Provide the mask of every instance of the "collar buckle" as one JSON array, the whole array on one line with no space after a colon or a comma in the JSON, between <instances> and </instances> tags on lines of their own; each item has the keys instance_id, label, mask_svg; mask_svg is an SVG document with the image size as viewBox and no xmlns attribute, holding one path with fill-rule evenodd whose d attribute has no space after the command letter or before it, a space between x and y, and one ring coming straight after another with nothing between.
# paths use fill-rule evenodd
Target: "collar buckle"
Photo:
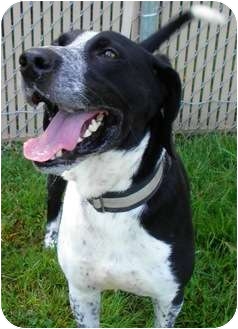
<instances>
[{"instance_id":1,"label":"collar buckle","mask_svg":"<svg viewBox=\"0 0 238 329\"><path fill-rule=\"evenodd\" d=\"M101 206L101 210L104 214L105 213L105 209L103 197L101 197L103 196L99 197L99 201Z\"/></svg>"}]
</instances>

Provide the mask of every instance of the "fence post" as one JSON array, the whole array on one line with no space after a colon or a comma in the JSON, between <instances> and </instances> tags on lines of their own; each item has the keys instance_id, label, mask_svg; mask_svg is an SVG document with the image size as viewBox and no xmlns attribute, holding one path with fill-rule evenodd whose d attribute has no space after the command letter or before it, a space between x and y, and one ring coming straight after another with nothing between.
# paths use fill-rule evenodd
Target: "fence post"
<instances>
[{"instance_id":1,"label":"fence post","mask_svg":"<svg viewBox=\"0 0 238 329\"><path fill-rule=\"evenodd\" d=\"M140 41L144 40L145 39L150 35L157 30L158 26L158 15L159 1L143 1L141 7L141 16L140 35Z\"/></svg>"},{"instance_id":2,"label":"fence post","mask_svg":"<svg viewBox=\"0 0 238 329\"><path fill-rule=\"evenodd\" d=\"M130 36L131 30L131 26L133 14L133 10L135 2L133 1L125 1L123 5L123 9L122 22L121 34L122 34L129 38Z\"/></svg>"}]
</instances>

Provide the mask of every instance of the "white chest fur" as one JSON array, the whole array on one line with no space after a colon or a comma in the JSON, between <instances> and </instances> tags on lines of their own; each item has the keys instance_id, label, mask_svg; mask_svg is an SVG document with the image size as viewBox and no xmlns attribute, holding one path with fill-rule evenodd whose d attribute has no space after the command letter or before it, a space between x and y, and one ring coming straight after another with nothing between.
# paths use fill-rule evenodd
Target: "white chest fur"
<instances>
[{"instance_id":1,"label":"white chest fur","mask_svg":"<svg viewBox=\"0 0 238 329\"><path fill-rule=\"evenodd\" d=\"M82 200L77 190L76 183L69 182L66 193L62 218L59 235L58 248L59 261L68 280L75 286L81 288L95 288L99 290L112 289L120 289L147 296L157 296L162 289L167 296L169 293L164 285L164 280L171 283L167 287L174 292L177 288L177 284L174 282L174 278L171 273L169 260L170 252L170 248L167 244L152 237L139 225L138 218L141 211L141 207L126 213L119 213L115 214L109 213L99 213L86 201Z\"/></svg>"},{"instance_id":2,"label":"white chest fur","mask_svg":"<svg viewBox=\"0 0 238 329\"><path fill-rule=\"evenodd\" d=\"M93 288L98 290L113 289L119 289L129 291L139 295L150 296L157 296L162 293L168 295L176 291L178 286L171 271L169 258L172 250L169 245L154 238L146 232L140 224L139 219L143 206L137 208L127 212L117 213L101 213L96 211L86 199L88 197L97 196L111 190L124 190L130 185L132 175L138 167L142 156L148 142L148 135L137 148L128 152L112 152L86 162L74 170L65 173L64 177L69 180L65 196L58 240L58 255L60 264L70 284L81 289Z\"/></svg>"}]
</instances>

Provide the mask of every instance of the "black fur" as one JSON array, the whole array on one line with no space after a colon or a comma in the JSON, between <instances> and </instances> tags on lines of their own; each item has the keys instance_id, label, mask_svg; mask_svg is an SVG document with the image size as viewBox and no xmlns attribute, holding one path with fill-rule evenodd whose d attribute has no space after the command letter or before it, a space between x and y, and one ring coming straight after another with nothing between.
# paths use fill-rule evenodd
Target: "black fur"
<instances>
[{"instance_id":1,"label":"black fur","mask_svg":"<svg viewBox=\"0 0 238 329\"><path fill-rule=\"evenodd\" d=\"M193 231L191 221L190 196L188 180L183 166L174 148L172 137L172 125L179 111L181 92L181 85L179 75L171 66L168 59L162 55L153 56L151 53L157 49L177 28L192 18L191 13L186 13L173 21L139 45L132 42L118 33L112 32L102 32L88 41L84 50L88 69L85 75L86 94L87 98L94 107L104 104L113 109L118 109L122 118L120 122L121 126L111 121L110 126L114 124L118 134L115 139L113 129L109 131L113 134L106 136L105 144L98 148L97 144L89 146L86 142L79 146L69 155L69 159L95 152L103 152L111 148L127 150L139 144L147 131L151 133L149 144L144 155L138 171L133 178L133 183L141 183L152 171L159 158L162 148L166 149L171 158L171 166L164 179L159 191L149 200L141 217L141 224L151 235L172 245L172 262L174 272L180 285L178 297L181 303L184 287L192 274L194 254ZM48 179L48 221L56 218L61 206L61 199L65 189L66 183L62 178L50 175ZM55 41L54 45L64 46L70 43L79 35L80 31L65 34ZM105 48L111 48L120 55L115 61L100 56ZM52 110L50 101L45 112L44 129L49 124L48 112ZM42 90L48 90L47 79L43 81L37 80Z\"/></svg>"},{"instance_id":2,"label":"black fur","mask_svg":"<svg viewBox=\"0 0 238 329\"><path fill-rule=\"evenodd\" d=\"M163 27L157 32L153 34L148 38L140 43L140 45L146 49L151 52L153 52L159 48L162 44L165 41L179 28L183 25L188 22L194 17L192 15L190 11L183 13L179 16L172 20L167 25Z\"/></svg>"},{"instance_id":3,"label":"black fur","mask_svg":"<svg viewBox=\"0 0 238 329\"><path fill-rule=\"evenodd\" d=\"M172 139L172 124L177 115L180 106L181 86L179 76L172 68L167 57L163 55L152 56L146 51L153 52L179 27L193 17L188 12L175 19L139 45L131 45L126 39L114 33L113 40L116 44L118 38L120 43L129 53L132 46L132 61L136 57L144 71L143 75L150 85L146 99L142 100L138 97L138 104L134 104L134 109L138 111L137 122L133 122L133 134L129 127L123 127L125 138L118 148L128 149L140 142L146 130L150 130L151 137L147 148L138 171L133 178L133 183L139 183L151 173L160 155L162 147L166 148L172 159L172 165L160 189L147 203L148 207L146 207L141 217L141 224L150 234L173 245L172 260L174 271L180 282L180 296L182 296L184 287L191 275L193 270L194 248L190 203L189 186L185 171L181 161L175 151ZM97 90L99 84L106 87L104 92L101 86L100 99L102 94L106 104L121 103L121 107L127 108L130 103L130 96L133 100L137 98L132 95L133 89L124 85L131 82L122 75L119 79L120 66L118 66L118 75L115 68L112 76L100 70L100 64L95 69L92 61L87 78L90 83L91 89ZM61 177L49 175L48 182L48 221L55 219L59 211L66 183ZM102 43L110 37L110 32L105 32L87 44L88 50L96 49ZM79 35L80 31L64 34L53 44L63 46L68 44ZM120 94L114 99L110 99L115 93L108 93L108 80L113 86L113 80L117 78L117 86L122 84L123 88L119 87L118 90L124 89L128 94ZM138 108L150 99L157 105L149 114L139 113ZM88 96L94 104L100 101L95 94L91 95L88 90ZM138 82L135 75L133 82L136 87L134 92L139 95ZM147 69L153 70L153 79L147 77ZM48 125L47 111L45 112L44 127ZM148 67L142 66L146 56ZM145 50L136 52L142 46ZM148 125L140 124L146 120ZM152 107L149 103L147 107Z\"/></svg>"}]
</instances>

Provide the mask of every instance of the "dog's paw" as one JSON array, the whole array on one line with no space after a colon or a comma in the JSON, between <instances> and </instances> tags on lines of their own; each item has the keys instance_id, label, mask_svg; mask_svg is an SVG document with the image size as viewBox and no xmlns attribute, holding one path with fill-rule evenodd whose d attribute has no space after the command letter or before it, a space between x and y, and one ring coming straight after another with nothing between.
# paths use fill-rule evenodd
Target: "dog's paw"
<instances>
[{"instance_id":1,"label":"dog's paw","mask_svg":"<svg viewBox=\"0 0 238 329\"><path fill-rule=\"evenodd\" d=\"M45 248L53 248L57 245L58 229L58 221L56 220L47 224L45 237L44 240L44 244Z\"/></svg>"}]
</instances>

